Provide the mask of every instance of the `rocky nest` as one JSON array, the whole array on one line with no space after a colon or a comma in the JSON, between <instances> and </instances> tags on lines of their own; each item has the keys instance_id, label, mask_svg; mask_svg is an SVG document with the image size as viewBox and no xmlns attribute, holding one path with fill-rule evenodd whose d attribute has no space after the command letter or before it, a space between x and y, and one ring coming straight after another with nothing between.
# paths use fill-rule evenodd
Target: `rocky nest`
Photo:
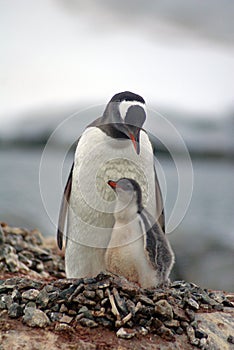
<instances>
[{"instance_id":1,"label":"rocky nest","mask_svg":"<svg viewBox=\"0 0 234 350\"><path fill-rule=\"evenodd\" d=\"M76 328L81 326L90 328L105 327L116 333L117 337L127 339L152 333L156 334L168 342L173 342L178 335L186 334L190 344L202 349L209 349L209 336L199 325L195 318L196 311L208 312L221 311L226 307L234 307L232 300L224 293L205 290L194 284L183 281L175 281L167 289L155 289L145 290L121 277L106 273L100 273L96 278L66 279L64 272L64 262L63 255L59 256L54 249L48 247L40 232L12 228L2 223L0 227L0 318L5 314L12 319L18 318L25 324L31 327L51 327L56 331L75 332ZM227 340L231 343L233 339Z\"/></svg>"}]
</instances>

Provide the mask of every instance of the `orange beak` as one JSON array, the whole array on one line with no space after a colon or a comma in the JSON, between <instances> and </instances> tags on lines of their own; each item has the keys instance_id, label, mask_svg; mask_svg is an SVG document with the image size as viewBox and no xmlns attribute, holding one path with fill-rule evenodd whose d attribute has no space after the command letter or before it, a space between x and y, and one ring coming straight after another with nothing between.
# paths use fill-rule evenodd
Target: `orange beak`
<instances>
[{"instance_id":1,"label":"orange beak","mask_svg":"<svg viewBox=\"0 0 234 350\"><path fill-rule=\"evenodd\" d=\"M133 133L129 132L129 135L132 142L135 150L138 155L140 152L140 150L139 141L138 141Z\"/></svg>"},{"instance_id":2,"label":"orange beak","mask_svg":"<svg viewBox=\"0 0 234 350\"><path fill-rule=\"evenodd\" d=\"M110 185L114 190L117 186L117 183L111 180L109 182L108 180L108 185Z\"/></svg>"}]
</instances>

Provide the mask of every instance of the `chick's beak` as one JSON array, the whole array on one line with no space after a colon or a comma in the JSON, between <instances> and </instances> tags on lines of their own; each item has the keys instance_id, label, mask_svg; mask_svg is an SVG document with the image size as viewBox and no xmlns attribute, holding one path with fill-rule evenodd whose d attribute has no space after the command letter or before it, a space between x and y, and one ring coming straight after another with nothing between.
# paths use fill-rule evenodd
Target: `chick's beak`
<instances>
[{"instance_id":1,"label":"chick's beak","mask_svg":"<svg viewBox=\"0 0 234 350\"><path fill-rule=\"evenodd\" d=\"M117 186L117 183L114 181L110 180L109 179L108 184L111 188L115 190Z\"/></svg>"}]
</instances>

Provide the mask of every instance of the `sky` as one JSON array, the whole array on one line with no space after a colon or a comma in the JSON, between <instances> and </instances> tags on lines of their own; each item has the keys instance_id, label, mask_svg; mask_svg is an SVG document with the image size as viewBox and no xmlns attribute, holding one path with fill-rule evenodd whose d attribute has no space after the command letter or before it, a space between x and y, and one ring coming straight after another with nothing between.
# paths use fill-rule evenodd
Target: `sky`
<instances>
[{"instance_id":1,"label":"sky","mask_svg":"<svg viewBox=\"0 0 234 350\"><path fill-rule=\"evenodd\" d=\"M234 27L232 19L234 14L233 2L227 1L207 0L204 8L204 1L181 0L152 2L148 1L115 1L43 0L36 2L29 1L0 0L0 40L1 44L0 67L0 126L15 120L31 110L43 107L64 105L73 103L104 104L118 91L129 90L141 94L150 105L169 107L194 113L218 116L234 108Z\"/></svg>"}]
</instances>

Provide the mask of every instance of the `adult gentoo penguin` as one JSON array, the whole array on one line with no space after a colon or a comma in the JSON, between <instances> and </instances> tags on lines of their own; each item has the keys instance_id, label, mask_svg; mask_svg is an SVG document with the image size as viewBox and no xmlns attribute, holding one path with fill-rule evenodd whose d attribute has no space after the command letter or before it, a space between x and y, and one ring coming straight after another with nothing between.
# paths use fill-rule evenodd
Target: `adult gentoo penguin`
<instances>
[{"instance_id":1,"label":"adult gentoo penguin","mask_svg":"<svg viewBox=\"0 0 234 350\"><path fill-rule=\"evenodd\" d=\"M62 245L66 214L68 212L65 258L65 270L68 278L77 278L87 276L94 276L105 269L105 251L110 239L114 221L113 213L115 205L114 200L115 196L113 191L107 183L110 178L116 180L122 177L137 179L142 189L143 204L152 215L157 218L159 223L164 231L164 219L163 202L154 164L154 157L152 147L147 134L142 128L146 118L146 110L144 98L134 93L126 91L114 95L106 107L102 116L96 120L86 128L79 139L75 153L74 162L71 169L65 189L60 211L57 237L58 245L61 249Z\"/></svg>"},{"instance_id":2,"label":"adult gentoo penguin","mask_svg":"<svg viewBox=\"0 0 234 350\"><path fill-rule=\"evenodd\" d=\"M174 263L174 255L170 245L161 227L149 213L143 208L142 201L142 195L140 186L135 180L123 178L117 181L108 181L108 183L117 194L117 198L114 216L115 222L109 244L106 250L105 256L106 268L111 272L121 275L145 288L167 285L169 281L168 277Z\"/></svg>"}]
</instances>

